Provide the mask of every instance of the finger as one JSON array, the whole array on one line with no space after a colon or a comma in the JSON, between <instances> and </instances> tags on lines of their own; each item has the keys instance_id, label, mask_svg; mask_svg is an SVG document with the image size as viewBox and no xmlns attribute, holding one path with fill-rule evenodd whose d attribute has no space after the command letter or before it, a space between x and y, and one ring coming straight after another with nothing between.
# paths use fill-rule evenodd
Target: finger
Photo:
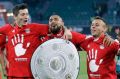
<instances>
[{"instance_id":1,"label":"finger","mask_svg":"<svg viewBox=\"0 0 120 79\"><path fill-rule=\"evenodd\" d=\"M65 35L64 35L60 38L67 40L68 40L67 36Z\"/></svg>"},{"instance_id":2,"label":"finger","mask_svg":"<svg viewBox=\"0 0 120 79\"><path fill-rule=\"evenodd\" d=\"M103 45L105 43L106 39L105 37L103 40Z\"/></svg>"},{"instance_id":3,"label":"finger","mask_svg":"<svg viewBox=\"0 0 120 79\"><path fill-rule=\"evenodd\" d=\"M9 62L10 61L6 60L6 65L8 69L9 67Z\"/></svg>"},{"instance_id":4,"label":"finger","mask_svg":"<svg viewBox=\"0 0 120 79\"><path fill-rule=\"evenodd\" d=\"M17 34L18 40L18 44L20 41L20 36L21 35Z\"/></svg>"},{"instance_id":5,"label":"finger","mask_svg":"<svg viewBox=\"0 0 120 79\"><path fill-rule=\"evenodd\" d=\"M91 53L89 49L89 57L91 60Z\"/></svg>"},{"instance_id":6,"label":"finger","mask_svg":"<svg viewBox=\"0 0 120 79\"><path fill-rule=\"evenodd\" d=\"M13 47L15 44L13 38L11 41L12 41Z\"/></svg>"},{"instance_id":7,"label":"finger","mask_svg":"<svg viewBox=\"0 0 120 79\"><path fill-rule=\"evenodd\" d=\"M109 39L105 38L103 43L106 47L107 46L108 40Z\"/></svg>"},{"instance_id":8,"label":"finger","mask_svg":"<svg viewBox=\"0 0 120 79\"><path fill-rule=\"evenodd\" d=\"M64 35L60 38L65 39L65 36Z\"/></svg>"},{"instance_id":9,"label":"finger","mask_svg":"<svg viewBox=\"0 0 120 79\"><path fill-rule=\"evenodd\" d=\"M102 63L103 59L101 59L99 63L100 65Z\"/></svg>"},{"instance_id":10,"label":"finger","mask_svg":"<svg viewBox=\"0 0 120 79\"><path fill-rule=\"evenodd\" d=\"M103 42L106 42L107 41L109 37L107 36L105 36L103 40Z\"/></svg>"},{"instance_id":11,"label":"finger","mask_svg":"<svg viewBox=\"0 0 120 79\"><path fill-rule=\"evenodd\" d=\"M30 45L30 42L27 43L27 49Z\"/></svg>"},{"instance_id":12,"label":"finger","mask_svg":"<svg viewBox=\"0 0 120 79\"><path fill-rule=\"evenodd\" d=\"M87 58L89 62L89 56L87 54Z\"/></svg>"},{"instance_id":13,"label":"finger","mask_svg":"<svg viewBox=\"0 0 120 79\"><path fill-rule=\"evenodd\" d=\"M103 43L105 46L110 46L112 42L112 39L111 38L107 36L107 37L104 38Z\"/></svg>"},{"instance_id":14,"label":"finger","mask_svg":"<svg viewBox=\"0 0 120 79\"><path fill-rule=\"evenodd\" d=\"M109 46L112 44L111 40L110 42L109 40L106 45Z\"/></svg>"},{"instance_id":15,"label":"finger","mask_svg":"<svg viewBox=\"0 0 120 79\"><path fill-rule=\"evenodd\" d=\"M109 46L115 41L111 38L109 38L108 45Z\"/></svg>"},{"instance_id":16,"label":"finger","mask_svg":"<svg viewBox=\"0 0 120 79\"><path fill-rule=\"evenodd\" d=\"M17 39L15 35L14 34L14 39L15 43L17 43Z\"/></svg>"},{"instance_id":17,"label":"finger","mask_svg":"<svg viewBox=\"0 0 120 79\"><path fill-rule=\"evenodd\" d=\"M104 37L103 44L105 44L106 46L110 46L114 41L111 37L110 35L106 34L105 39Z\"/></svg>"},{"instance_id":18,"label":"finger","mask_svg":"<svg viewBox=\"0 0 120 79\"><path fill-rule=\"evenodd\" d=\"M24 37L23 33L21 36L21 43L23 43Z\"/></svg>"},{"instance_id":19,"label":"finger","mask_svg":"<svg viewBox=\"0 0 120 79\"><path fill-rule=\"evenodd\" d=\"M66 30L64 33L63 37L65 38L63 39L68 39L66 40L72 39L72 35L70 30Z\"/></svg>"},{"instance_id":20,"label":"finger","mask_svg":"<svg viewBox=\"0 0 120 79\"><path fill-rule=\"evenodd\" d=\"M96 60L97 56L98 51L96 49L95 54L95 58Z\"/></svg>"},{"instance_id":21,"label":"finger","mask_svg":"<svg viewBox=\"0 0 120 79\"><path fill-rule=\"evenodd\" d=\"M92 48L91 57L94 58L94 50Z\"/></svg>"},{"instance_id":22,"label":"finger","mask_svg":"<svg viewBox=\"0 0 120 79\"><path fill-rule=\"evenodd\" d=\"M110 40L105 40L104 43L105 46L110 46L111 42Z\"/></svg>"}]
</instances>

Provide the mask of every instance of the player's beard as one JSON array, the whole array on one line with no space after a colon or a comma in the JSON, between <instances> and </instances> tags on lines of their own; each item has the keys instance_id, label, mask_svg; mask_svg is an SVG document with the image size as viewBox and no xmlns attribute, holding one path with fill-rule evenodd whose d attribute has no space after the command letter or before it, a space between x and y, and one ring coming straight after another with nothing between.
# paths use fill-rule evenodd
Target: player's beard
<instances>
[{"instance_id":1,"label":"player's beard","mask_svg":"<svg viewBox=\"0 0 120 79\"><path fill-rule=\"evenodd\" d=\"M61 25L57 25L50 27L50 29L51 33L56 34L59 32L61 32L59 31L63 28L62 27Z\"/></svg>"}]
</instances>

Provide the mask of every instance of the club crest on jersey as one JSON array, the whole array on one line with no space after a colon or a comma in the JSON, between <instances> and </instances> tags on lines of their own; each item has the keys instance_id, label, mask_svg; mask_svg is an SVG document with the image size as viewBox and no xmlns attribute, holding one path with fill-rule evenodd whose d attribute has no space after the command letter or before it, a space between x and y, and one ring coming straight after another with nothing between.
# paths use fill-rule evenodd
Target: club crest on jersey
<instances>
[{"instance_id":1,"label":"club crest on jersey","mask_svg":"<svg viewBox=\"0 0 120 79\"><path fill-rule=\"evenodd\" d=\"M100 44L100 49L104 49L105 48L103 44L101 46Z\"/></svg>"},{"instance_id":2,"label":"club crest on jersey","mask_svg":"<svg viewBox=\"0 0 120 79\"><path fill-rule=\"evenodd\" d=\"M25 29L26 34L27 33L30 33L30 29Z\"/></svg>"}]
</instances>

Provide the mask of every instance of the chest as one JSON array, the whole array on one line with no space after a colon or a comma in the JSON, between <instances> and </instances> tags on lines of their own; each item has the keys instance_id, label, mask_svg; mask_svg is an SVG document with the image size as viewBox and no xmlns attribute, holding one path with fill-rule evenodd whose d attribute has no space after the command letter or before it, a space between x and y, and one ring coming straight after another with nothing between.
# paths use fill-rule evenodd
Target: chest
<instances>
[{"instance_id":1,"label":"chest","mask_svg":"<svg viewBox=\"0 0 120 79\"><path fill-rule=\"evenodd\" d=\"M18 37L19 39L19 36L30 37L32 37L30 36L37 34L30 28L11 28L7 33L8 40L9 39L13 39L11 38Z\"/></svg>"},{"instance_id":2,"label":"chest","mask_svg":"<svg viewBox=\"0 0 120 79\"><path fill-rule=\"evenodd\" d=\"M38 42L39 35L34 29L26 27L27 28L13 28L9 29L9 30L6 34L7 36L6 40L7 44L12 45L14 44L15 45L19 43L21 43L25 45L29 42L32 43L36 41L37 40Z\"/></svg>"},{"instance_id":3,"label":"chest","mask_svg":"<svg viewBox=\"0 0 120 79\"><path fill-rule=\"evenodd\" d=\"M103 58L110 55L111 54L109 54L111 49L109 47L105 47L103 44L99 44L94 42L90 42L92 43L87 44L85 48L85 50L86 50L88 55L91 56L89 55L94 56L96 56L98 58Z\"/></svg>"}]
</instances>

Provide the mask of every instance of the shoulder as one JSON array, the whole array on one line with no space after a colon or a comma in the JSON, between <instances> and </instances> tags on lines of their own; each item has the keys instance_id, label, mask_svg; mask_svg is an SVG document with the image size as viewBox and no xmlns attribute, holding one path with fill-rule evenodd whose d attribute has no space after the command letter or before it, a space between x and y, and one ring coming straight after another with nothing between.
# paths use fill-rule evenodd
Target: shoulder
<instances>
[{"instance_id":1,"label":"shoulder","mask_svg":"<svg viewBox=\"0 0 120 79\"><path fill-rule=\"evenodd\" d=\"M92 35L87 35L85 39L85 40L89 41L88 40L90 41L94 39Z\"/></svg>"},{"instance_id":2,"label":"shoulder","mask_svg":"<svg viewBox=\"0 0 120 79\"><path fill-rule=\"evenodd\" d=\"M119 45L119 41L115 40L114 41L112 44Z\"/></svg>"},{"instance_id":3,"label":"shoulder","mask_svg":"<svg viewBox=\"0 0 120 79\"><path fill-rule=\"evenodd\" d=\"M12 28L12 25L8 24L4 24L6 25L0 27L0 29L3 28L7 28L5 29Z\"/></svg>"},{"instance_id":4,"label":"shoulder","mask_svg":"<svg viewBox=\"0 0 120 79\"><path fill-rule=\"evenodd\" d=\"M35 27L39 26L43 26L41 27L45 26L48 27L48 24L44 24L34 23L30 23L32 24L27 24L31 26L37 26Z\"/></svg>"},{"instance_id":5,"label":"shoulder","mask_svg":"<svg viewBox=\"0 0 120 79\"><path fill-rule=\"evenodd\" d=\"M115 40L113 42L109 47L111 50L118 50L119 48L119 42Z\"/></svg>"},{"instance_id":6,"label":"shoulder","mask_svg":"<svg viewBox=\"0 0 120 79\"><path fill-rule=\"evenodd\" d=\"M92 39L94 37L91 35L86 35L86 39Z\"/></svg>"},{"instance_id":7,"label":"shoulder","mask_svg":"<svg viewBox=\"0 0 120 79\"><path fill-rule=\"evenodd\" d=\"M2 26L0 27L11 27L11 25L10 24L6 24Z\"/></svg>"},{"instance_id":8,"label":"shoulder","mask_svg":"<svg viewBox=\"0 0 120 79\"><path fill-rule=\"evenodd\" d=\"M47 24L42 24L34 23L30 23L32 24L28 24L27 27L32 28L30 29L37 31L35 32L44 33L48 32L49 27L48 26Z\"/></svg>"},{"instance_id":9,"label":"shoulder","mask_svg":"<svg viewBox=\"0 0 120 79\"><path fill-rule=\"evenodd\" d=\"M79 38L79 39L84 37L85 39L86 37L86 35L84 34L73 31L71 31L72 36L75 37Z\"/></svg>"}]
</instances>

